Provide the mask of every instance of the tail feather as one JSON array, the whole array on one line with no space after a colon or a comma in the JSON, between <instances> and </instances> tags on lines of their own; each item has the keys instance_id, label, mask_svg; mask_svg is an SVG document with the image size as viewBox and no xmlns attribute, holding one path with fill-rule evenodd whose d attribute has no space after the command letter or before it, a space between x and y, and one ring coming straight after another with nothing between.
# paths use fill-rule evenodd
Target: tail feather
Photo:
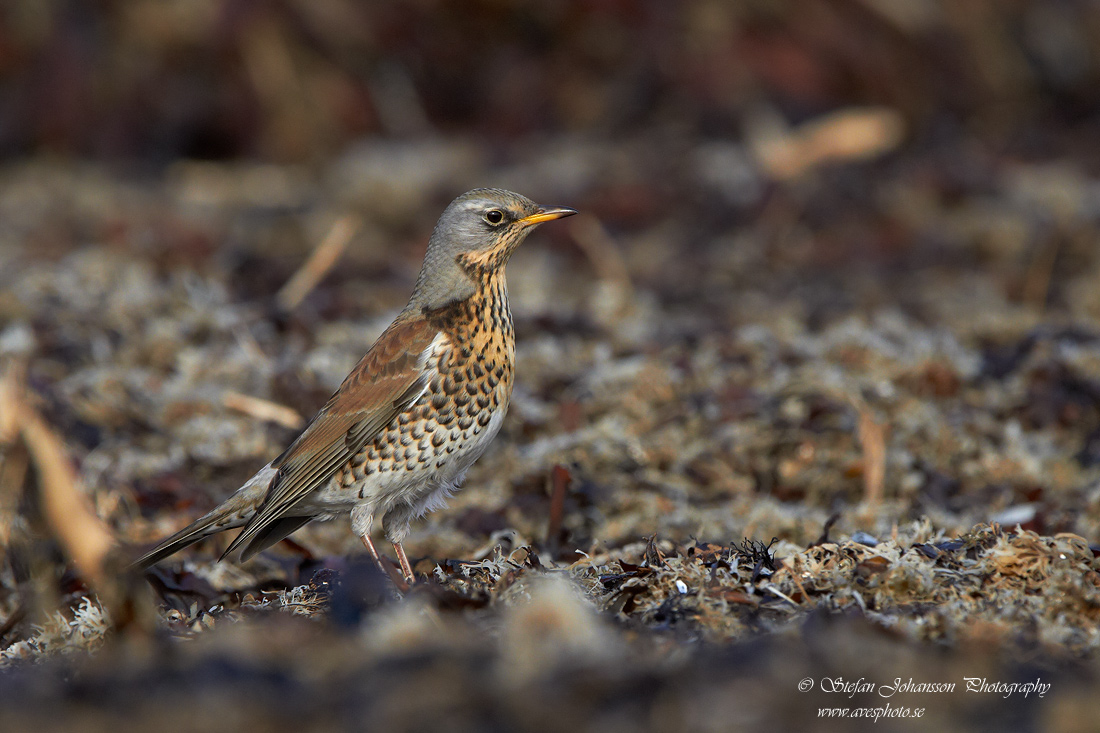
<instances>
[{"instance_id":1,"label":"tail feather","mask_svg":"<svg viewBox=\"0 0 1100 733\"><path fill-rule=\"evenodd\" d=\"M169 556L189 546L223 530L244 524L243 520L238 524L217 525L217 520L221 518L207 515L162 541L155 547L140 557L134 564L142 568L147 568L159 562Z\"/></svg>"},{"instance_id":2,"label":"tail feather","mask_svg":"<svg viewBox=\"0 0 1100 733\"><path fill-rule=\"evenodd\" d=\"M303 516L285 516L271 522L264 526L247 544L240 553L240 561L246 561L280 541L310 521L313 517ZM228 548L222 559L231 552Z\"/></svg>"},{"instance_id":3,"label":"tail feather","mask_svg":"<svg viewBox=\"0 0 1100 733\"><path fill-rule=\"evenodd\" d=\"M161 542L134 562L135 567L147 568L175 553L214 534L245 525L261 503L276 472L269 464L219 506ZM273 540L268 544L273 544L302 525L298 524ZM264 545L261 550L270 545Z\"/></svg>"}]
</instances>

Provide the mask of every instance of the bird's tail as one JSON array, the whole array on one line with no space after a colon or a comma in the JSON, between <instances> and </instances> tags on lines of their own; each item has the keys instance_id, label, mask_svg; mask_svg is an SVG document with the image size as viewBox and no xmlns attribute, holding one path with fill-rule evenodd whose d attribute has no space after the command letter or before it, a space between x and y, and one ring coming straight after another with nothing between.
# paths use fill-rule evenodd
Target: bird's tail
<instances>
[{"instance_id":1,"label":"bird's tail","mask_svg":"<svg viewBox=\"0 0 1100 733\"><path fill-rule=\"evenodd\" d=\"M169 556L205 538L217 533L245 525L262 502L269 486L277 471L269 465L260 471L222 504L184 528L159 543L153 548L134 561L134 565L143 568L149 567Z\"/></svg>"}]
</instances>

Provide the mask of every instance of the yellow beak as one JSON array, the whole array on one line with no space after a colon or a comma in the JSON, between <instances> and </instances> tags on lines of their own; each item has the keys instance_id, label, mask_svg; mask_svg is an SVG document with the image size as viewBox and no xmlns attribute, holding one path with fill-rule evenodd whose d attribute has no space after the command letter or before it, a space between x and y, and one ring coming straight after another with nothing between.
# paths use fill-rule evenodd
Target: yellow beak
<instances>
[{"instance_id":1,"label":"yellow beak","mask_svg":"<svg viewBox=\"0 0 1100 733\"><path fill-rule=\"evenodd\" d=\"M518 220L517 224L525 227L539 224L548 221L570 216L578 213L576 210L564 207L544 207L540 206L537 211L533 214Z\"/></svg>"}]
</instances>

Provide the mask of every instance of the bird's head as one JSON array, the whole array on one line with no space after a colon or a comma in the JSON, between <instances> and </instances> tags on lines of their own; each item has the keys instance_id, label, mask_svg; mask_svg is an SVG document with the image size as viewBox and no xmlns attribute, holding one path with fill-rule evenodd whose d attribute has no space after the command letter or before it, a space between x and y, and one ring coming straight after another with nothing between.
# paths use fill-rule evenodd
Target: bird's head
<instances>
[{"instance_id":1,"label":"bird's head","mask_svg":"<svg viewBox=\"0 0 1100 733\"><path fill-rule=\"evenodd\" d=\"M518 194L500 189L475 189L456 198L444 211L434 229L410 305L430 310L473 296L480 280L503 268L516 248L538 224L575 214L575 210L562 207L541 206Z\"/></svg>"}]
</instances>

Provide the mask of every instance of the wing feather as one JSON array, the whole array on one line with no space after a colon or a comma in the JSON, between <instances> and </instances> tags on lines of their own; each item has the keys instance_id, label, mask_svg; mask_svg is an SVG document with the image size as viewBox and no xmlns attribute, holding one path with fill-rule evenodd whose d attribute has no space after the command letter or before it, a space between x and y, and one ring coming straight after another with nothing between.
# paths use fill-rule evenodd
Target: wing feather
<instances>
[{"instance_id":1,"label":"wing feather","mask_svg":"<svg viewBox=\"0 0 1100 733\"><path fill-rule=\"evenodd\" d=\"M294 515L294 507L311 493L323 487L340 468L394 419L400 412L413 404L426 388L425 362L431 346L440 331L421 318L399 319L379 338L306 429L272 465L278 472L261 506L223 555L228 556L260 536L268 527L282 518Z\"/></svg>"}]
</instances>

